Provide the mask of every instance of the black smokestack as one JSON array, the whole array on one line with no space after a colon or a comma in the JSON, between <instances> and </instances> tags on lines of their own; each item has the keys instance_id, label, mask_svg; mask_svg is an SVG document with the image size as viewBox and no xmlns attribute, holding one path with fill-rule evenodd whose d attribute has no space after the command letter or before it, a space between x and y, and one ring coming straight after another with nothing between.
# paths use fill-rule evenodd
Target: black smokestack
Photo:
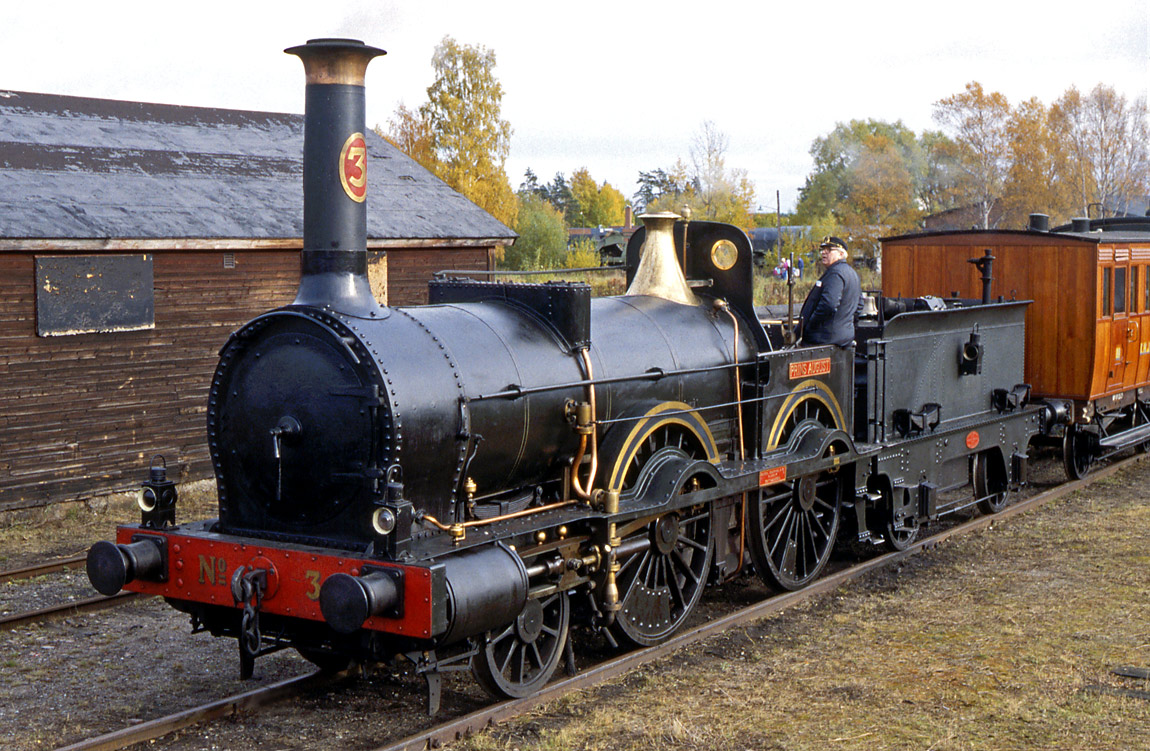
<instances>
[{"instance_id":1,"label":"black smokestack","mask_svg":"<svg viewBox=\"0 0 1150 751\"><path fill-rule=\"evenodd\" d=\"M284 51L301 58L305 68L306 88L304 146L304 218L300 289L294 304L328 307L340 313L368 317L381 311L371 292L367 274L366 231L367 150L364 136L365 108L364 79L368 62L386 52L352 39L316 39Z\"/></svg>"}]
</instances>

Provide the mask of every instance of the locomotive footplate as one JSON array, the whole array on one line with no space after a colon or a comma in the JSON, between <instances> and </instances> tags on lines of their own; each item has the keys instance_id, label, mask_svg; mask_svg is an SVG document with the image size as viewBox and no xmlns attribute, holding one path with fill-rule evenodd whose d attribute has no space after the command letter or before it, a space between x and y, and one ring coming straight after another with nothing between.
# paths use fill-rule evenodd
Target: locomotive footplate
<instances>
[{"instance_id":1,"label":"locomotive footplate","mask_svg":"<svg viewBox=\"0 0 1150 751\"><path fill-rule=\"evenodd\" d=\"M164 543L167 559L166 581L159 581L159 575L133 579L123 586L127 590L181 601L241 609L232 592L232 580L237 571L264 572L265 585L260 604L261 613L324 622L320 604L321 587L329 578L340 573L357 577L367 569L386 572L399 583L400 603L382 614L366 618L362 628L420 639L430 639L447 629L447 606L446 583L443 565L411 565L361 559L327 549L280 545L262 541L254 543L251 538L237 538L210 532L214 519L184 525L169 531L156 531L127 526L117 528L117 545L123 545L154 537Z\"/></svg>"}]
</instances>

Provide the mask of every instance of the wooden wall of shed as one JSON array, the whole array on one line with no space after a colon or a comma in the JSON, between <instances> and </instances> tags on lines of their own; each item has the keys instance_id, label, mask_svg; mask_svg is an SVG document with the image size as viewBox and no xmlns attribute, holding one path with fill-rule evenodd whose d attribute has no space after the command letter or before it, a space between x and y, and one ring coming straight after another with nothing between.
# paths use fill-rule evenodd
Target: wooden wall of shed
<instances>
[{"instance_id":1,"label":"wooden wall of shed","mask_svg":"<svg viewBox=\"0 0 1150 751\"><path fill-rule=\"evenodd\" d=\"M142 331L43 337L36 334L35 262L33 253L0 252L0 430L0 510L28 507L137 487L153 454L164 454L173 480L197 479L211 476L206 440L205 415L209 385L219 348L234 329L260 312L292 301L298 285L298 252L235 251L235 268L224 268L224 252L153 251L155 329ZM89 255L85 253L45 252L40 255Z\"/></svg>"},{"instance_id":2,"label":"wooden wall of shed","mask_svg":"<svg viewBox=\"0 0 1150 751\"><path fill-rule=\"evenodd\" d=\"M1025 377L1037 396L1085 399L1091 397L1096 359L1095 299L1097 246L1092 243L1072 241L1053 235L980 235L954 234L883 242L883 295L909 297L927 295L981 298L981 274L969 260L980 257L989 248L995 257L992 296L1035 301L1027 310Z\"/></svg>"},{"instance_id":3,"label":"wooden wall of shed","mask_svg":"<svg viewBox=\"0 0 1150 751\"><path fill-rule=\"evenodd\" d=\"M426 304L428 300L427 284L436 271L455 269L489 270L490 247L464 247L409 250L403 249L387 249L387 286L390 305L397 306Z\"/></svg>"}]
</instances>

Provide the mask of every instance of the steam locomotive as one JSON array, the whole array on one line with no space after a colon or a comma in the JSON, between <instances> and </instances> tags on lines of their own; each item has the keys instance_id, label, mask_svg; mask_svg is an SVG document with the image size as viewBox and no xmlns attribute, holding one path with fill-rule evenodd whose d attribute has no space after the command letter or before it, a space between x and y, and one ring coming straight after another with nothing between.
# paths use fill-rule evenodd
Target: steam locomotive
<instances>
[{"instance_id":1,"label":"steam locomotive","mask_svg":"<svg viewBox=\"0 0 1150 751\"><path fill-rule=\"evenodd\" d=\"M245 324L224 344L210 390L207 424L219 498L219 519L177 524L175 487L157 466L140 492L141 524L119 527L115 542L97 542L88 554L88 575L99 592L134 591L158 595L191 616L193 628L238 639L242 675L250 676L256 656L288 646L329 669L357 661L407 660L427 679L434 710L442 670L467 667L493 696L527 696L547 682L569 650L572 623L588 626L613 643L649 645L665 640L688 620L705 587L738 576L747 560L772 587L799 589L820 575L840 534L902 549L932 520L974 505L996 512L1027 475L1026 449L1044 417L1022 382L1025 302L923 298L887 301L858 327L858 349L788 346L781 324L763 324L752 300L753 252L745 233L729 225L651 214L627 246L628 292L592 300L587 284L508 284L456 278L432 281L428 307L387 308L372 298L366 274L363 138L364 70L381 51L355 40L319 39L286 51L302 58L306 72L304 250L298 298Z\"/></svg>"}]
</instances>

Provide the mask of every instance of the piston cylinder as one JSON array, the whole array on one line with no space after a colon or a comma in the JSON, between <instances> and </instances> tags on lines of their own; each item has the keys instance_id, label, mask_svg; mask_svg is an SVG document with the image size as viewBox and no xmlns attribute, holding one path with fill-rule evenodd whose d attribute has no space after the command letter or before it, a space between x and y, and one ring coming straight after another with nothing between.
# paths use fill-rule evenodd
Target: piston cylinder
<instances>
[{"instance_id":1,"label":"piston cylinder","mask_svg":"<svg viewBox=\"0 0 1150 751\"><path fill-rule=\"evenodd\" d=\"M448 629L441 639L442 643L449 644L509 623L522 612L527 601L528 579L526 568L516 553L501 543L493 547L450 557L444 561L449 603Z\"/></svg>"}]
</instances>

